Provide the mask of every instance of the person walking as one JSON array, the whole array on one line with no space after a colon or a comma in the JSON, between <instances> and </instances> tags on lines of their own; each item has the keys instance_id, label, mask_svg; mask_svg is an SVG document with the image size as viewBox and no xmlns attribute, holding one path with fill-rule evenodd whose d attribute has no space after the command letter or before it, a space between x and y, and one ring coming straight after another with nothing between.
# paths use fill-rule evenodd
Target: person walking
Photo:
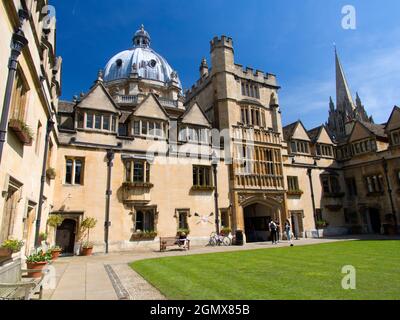
<instances>
[{"instance_id":1,"label":"person walking","mask_svg":"<svg viewBox=\"0 0 400 320\"><path fill-rule=\"evenodd\" d=\"M277 243L279 243L281 238L280 231L281 231L280 228L280 224L279 220L276 220L275 223L277 227L276 232L277 232L276 237L277 235Z\"/></svg>"},{"instance_id":2,"label":"person walking","mask_svg":"<svg viewBox=\"0 0 400 320\"><path fill-rule=\"evenodd\" d=\"M277 226L276 224L272 219L269 225L269 227L271 234L272 242L273 246L275 244L277 244Z\"/></svg>"},{"instance_id":3,"label":"person walking","mask_svg":"<svg viewBox=\"0 0 400 320\"><path fill-rule=\"evenodd\" d=\"M285 225L285 230L287 238L287 239L292 247L294 246L292 241L291 230L291 225L289 220L286 220Z\"/></svg>"}]
</instances>

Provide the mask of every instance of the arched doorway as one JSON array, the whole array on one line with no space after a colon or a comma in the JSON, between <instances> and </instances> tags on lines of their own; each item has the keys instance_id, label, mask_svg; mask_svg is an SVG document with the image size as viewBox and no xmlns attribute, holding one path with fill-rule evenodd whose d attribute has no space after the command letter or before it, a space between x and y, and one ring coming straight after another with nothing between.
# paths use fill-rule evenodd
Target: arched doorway
<instances>
[{"instance_id":1,"label":"arched doorway","mask_svg":"<svg viewBox=\"0 0 400 320\"><path fill-rule=\"evenodd\" d=\"M61 225L57 228L56 239L56 245L62 248L63 255L64 254L74 254L75 239L76 233L76 226L77 222L75 220L71 219L65 219Z\"/></svg>"},{"instance_id":2,"label":"arched doorway","mask_svg":"<svg viewBox=\"0 0 400 320\"><path fill-rule=\"evenodd\" d=\"M252 242L264 242L270 240L269 222L273 219L277 219L275 214L273 208L261 203L254 203L249 205L244 208L244 217L245 227L246 241L251 243Z\"/></svg>"}]
</instances>

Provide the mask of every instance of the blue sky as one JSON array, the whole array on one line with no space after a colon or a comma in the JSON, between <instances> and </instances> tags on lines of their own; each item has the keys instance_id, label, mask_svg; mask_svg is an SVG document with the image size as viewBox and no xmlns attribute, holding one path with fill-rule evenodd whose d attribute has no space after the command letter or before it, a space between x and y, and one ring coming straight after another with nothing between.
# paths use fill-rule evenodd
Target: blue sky
<instances>
[{"instance_id":1,"label":"blue sky","mask_svg":"<svg viewBox=\"0 0 400 320\"><path fill-rule=\"evenodd\" d=\"M335 78L333 42L336 44L353 96L358 92L368 112L373 115L376 122L386 121L394 105L400 105L400 4L399 0L345 0L260 0L232 1L142 0L54 0L50 2L56 7L57 23L57 54L63 56L63 99L71 99L74 94L87 91L96 78L98 70L102 68L113 55L130 47L133 34L143 22L152 39L152 47L167 59L173 68L177 70L184 87L189 88L198 78L198 68L203 55L209 60L209 42L214 36L224 34L234 38L235 62L268 72L276 74L281 87L280 98L284 125L300 119L309 129L327 121L329 96L335 97ZM356 10L357 23L356 30L343 30L341 8L346 5L353 5Z\"/></svg>"}]
</instances>

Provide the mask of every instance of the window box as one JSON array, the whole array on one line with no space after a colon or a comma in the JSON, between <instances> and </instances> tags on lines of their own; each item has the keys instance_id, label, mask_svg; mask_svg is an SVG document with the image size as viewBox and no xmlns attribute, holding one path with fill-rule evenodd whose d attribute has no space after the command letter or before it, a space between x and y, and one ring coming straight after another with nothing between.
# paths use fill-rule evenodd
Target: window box
<instances>
[{"instance_id":1,"label":"window box","mask_svg":"<svg viewBox=\"0 0 400 320\"><path fill-rule=\"evenodd\" d=\"M51 180L54 180L56 177L56 172L54 168L48 168L46 171L46 177Z\"/></svg>"},{"instance_id":2,"label":"window box","mask_svg":"<svg viewBox=\"0 0 400 320\"><path fill-rule=\"evenodd\" d=\"M155 231L150 231L148 232L137 232L132 234L130 241L145 241L154 240L157 236L157 232Z\"/></svg>"},{"instance_id":3,"label":"window box","mask_svg":"<svg viewBox=\"0 0 400 320\"><path fill-rule=\"evenodd\" d=\"M194 186L190 189L193 191L214 191L215 187L211 186Z\"/></svg>"},{"instance_id":4,"label":"window box","mask_svg":"<svg viewBox=\"0 0 400 320\"><path fill-rule=\"evenodd\" d=\"M32 146L33 140L33 135L31 129L23 121L15 119L10 119L9 122L9 126L8 124L9 129L13 131L14 133L23 144L27 146Z\"/></svg>"},{"instance_id":5,"label":"window box","mask_svg":"<svg viewBox=\"0 0 400 320\"><path fill-rule=\"evenodd\" d=\"M124 182L123 186L128 189L142 188L146 188L149 189L154 187L155 186L151 183L143 182Z\"/></svg>"},{"instance_id":6,"label":"window box","mask_svg":"<svg viewBox=\"0 0 400 320\"><path fill-rule=\"evenodd\" d=\"M287 193L288 196L295 196L300 197L302 196L304 192L301 190L289 190Z\"/></svg>"},{"instance_id":7,"label":"window box","mask_svg":"<svg viewBox=\"0 0 400 320\"><path fill-rule=\"evenodd\" d=\"M329 225L330 224L326 221L324 220L320 220L316 222L316 225L318 229L324 229L328 227Z\"/></svg>"},{"instance_id":8,"label":"window box","mask_svg":"<svg viewBox=\"0 0 400 320\"><path fill-rule=\"evenodd\" d=\"M341 192L337 192L333 193L324 193L324 197L327 198L343 198L345 195L345 193Z\"/></svg>"}]
</instances>

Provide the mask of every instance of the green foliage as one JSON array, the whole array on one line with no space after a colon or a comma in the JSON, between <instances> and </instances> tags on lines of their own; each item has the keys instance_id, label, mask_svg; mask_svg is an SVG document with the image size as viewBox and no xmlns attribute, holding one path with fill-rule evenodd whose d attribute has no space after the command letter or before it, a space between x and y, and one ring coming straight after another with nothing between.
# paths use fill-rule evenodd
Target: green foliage
<instances>
[{"instance_id":1,"label":"green foliage","mask_svg":"<svg viewBox=\"0 0 400 320\"><path fill-rule=\"evenodd\" d=\"M40 239L43 241L47 241L48 235L47 233L43 232L42 231L39 235Z\"/></svg>"},{"instance_id":2,"label":"green foliage","mask_svg":"<svg viewBox=\"0 0 400 320\"><path fill-rule=\"evenodd\" d=\"M10 119L10 121L12 120L14 122L18 124L22 132L24 132L29 138L33 140L34 136L34 134L32 130L24 121L17 119Z\"/></svg>"},{"instance_id":3,"label":"green foliage","mask_svg":"<svg viewBox=\"0 0 400 320\"><path fill-rule=\"evenodd\" d=\"M86 241L88 242L84 242L82 245L82 248L87 249L93 248L94 244L93 246L93 243Z\"/></svg>"},{"instance_id":4,"label":"green foliage","mask_svg":"<svg viewBox=\"0 0 400 320\"><path fill-rule=\"evenodd\" d=\"M4 241L1 246L2 248L9 249L13 251L13 253L16 253L20 251L24 245L24 241L16 240L9 240L11 239Z\"/></svg>"},{"instance_id":5,"label":"green foliage","mask_svg":"<svg viewBox=\"0 0 400 320\"><path fill-rule=\"evenodd\" d=\"M97 224L97 220L96 219L91 217L87 217L82 221L81 226L82 229L87 230L93 229L96 225Z\"/></svg>"},{"instance_id":6,"label":"green foliage","mask_svg":"<svg viewBox=\"0 0 400 320\"><path fill-rule=\"evenodd\" d=\"M95 218L90 217L86 217L82 222L80 228L80 233L79 231L80 236L80 240L82 240L85 235L87 235L87 238L86 243L89 243L89 240L90 230L96 227L97 221Z\"/></svg>"},{"instance_id":7,"label":"green foliage","mask_svg":"<svg viewBox=\"0 0 400 320\"><path fill-rule=\"evenodd\" d=\"M226 228L222 228L221 233L225 235L229 235L232 231L232 229L227 227Z\"/></svg>"},{"instance_id":8,"label":"green foliage","mask_svg":"<svg viewBox=\"0 0 400 320\"><path fill-rule=\"evenodd\" d=\"M53 168L51 167L47 169L46 172L47 177L51 178L55 178L56 176L56 170Z\"/></svg>"},{"instance_id":9,"label":"green foliage","mask_svg":"<svg viewBox=\"0 0 400 320\"><path fill-rule=\"evenodd\" d=\"M181 228L183 229L178 229L177 234L179 235L183 233L186 233L184 234L188 235L190 234L190 230L189 229Z\"/></svg>"},{"instance_id":10,"label":"green foliage","mask_svg":"<svg viewBox=\"0 0 400 320\"><path fill-rule=\"evenodd\" d=\"M316 222L317 227L320 228L325 228L329 226L329 223L326 221L324 220L320 220Z\"/></svg>"},{"instance_id":11,"label":"green foliage","mask_svg":"<svg viewBox=\"0 0 400 320\"><path fill-rule=\"evenodd\" d=\"M27 263L32 263L49 262L52 258L52 256L50 251L44 252L43 250L39 250L38 252L32 254L28 257L27 258Z\"/></svg>"},{"instance_id":12,"label":"green foliage","mask_svg":"<svg viewBox=\"0 0 400 320\"><path fill-rule=\"evenodd\" d=\"M60 226L61 226L62 222L63 224L64 219L62 215L50 215L47 221L47 224L52 227L56 228Z\"/></svg>"}]
</instances>

